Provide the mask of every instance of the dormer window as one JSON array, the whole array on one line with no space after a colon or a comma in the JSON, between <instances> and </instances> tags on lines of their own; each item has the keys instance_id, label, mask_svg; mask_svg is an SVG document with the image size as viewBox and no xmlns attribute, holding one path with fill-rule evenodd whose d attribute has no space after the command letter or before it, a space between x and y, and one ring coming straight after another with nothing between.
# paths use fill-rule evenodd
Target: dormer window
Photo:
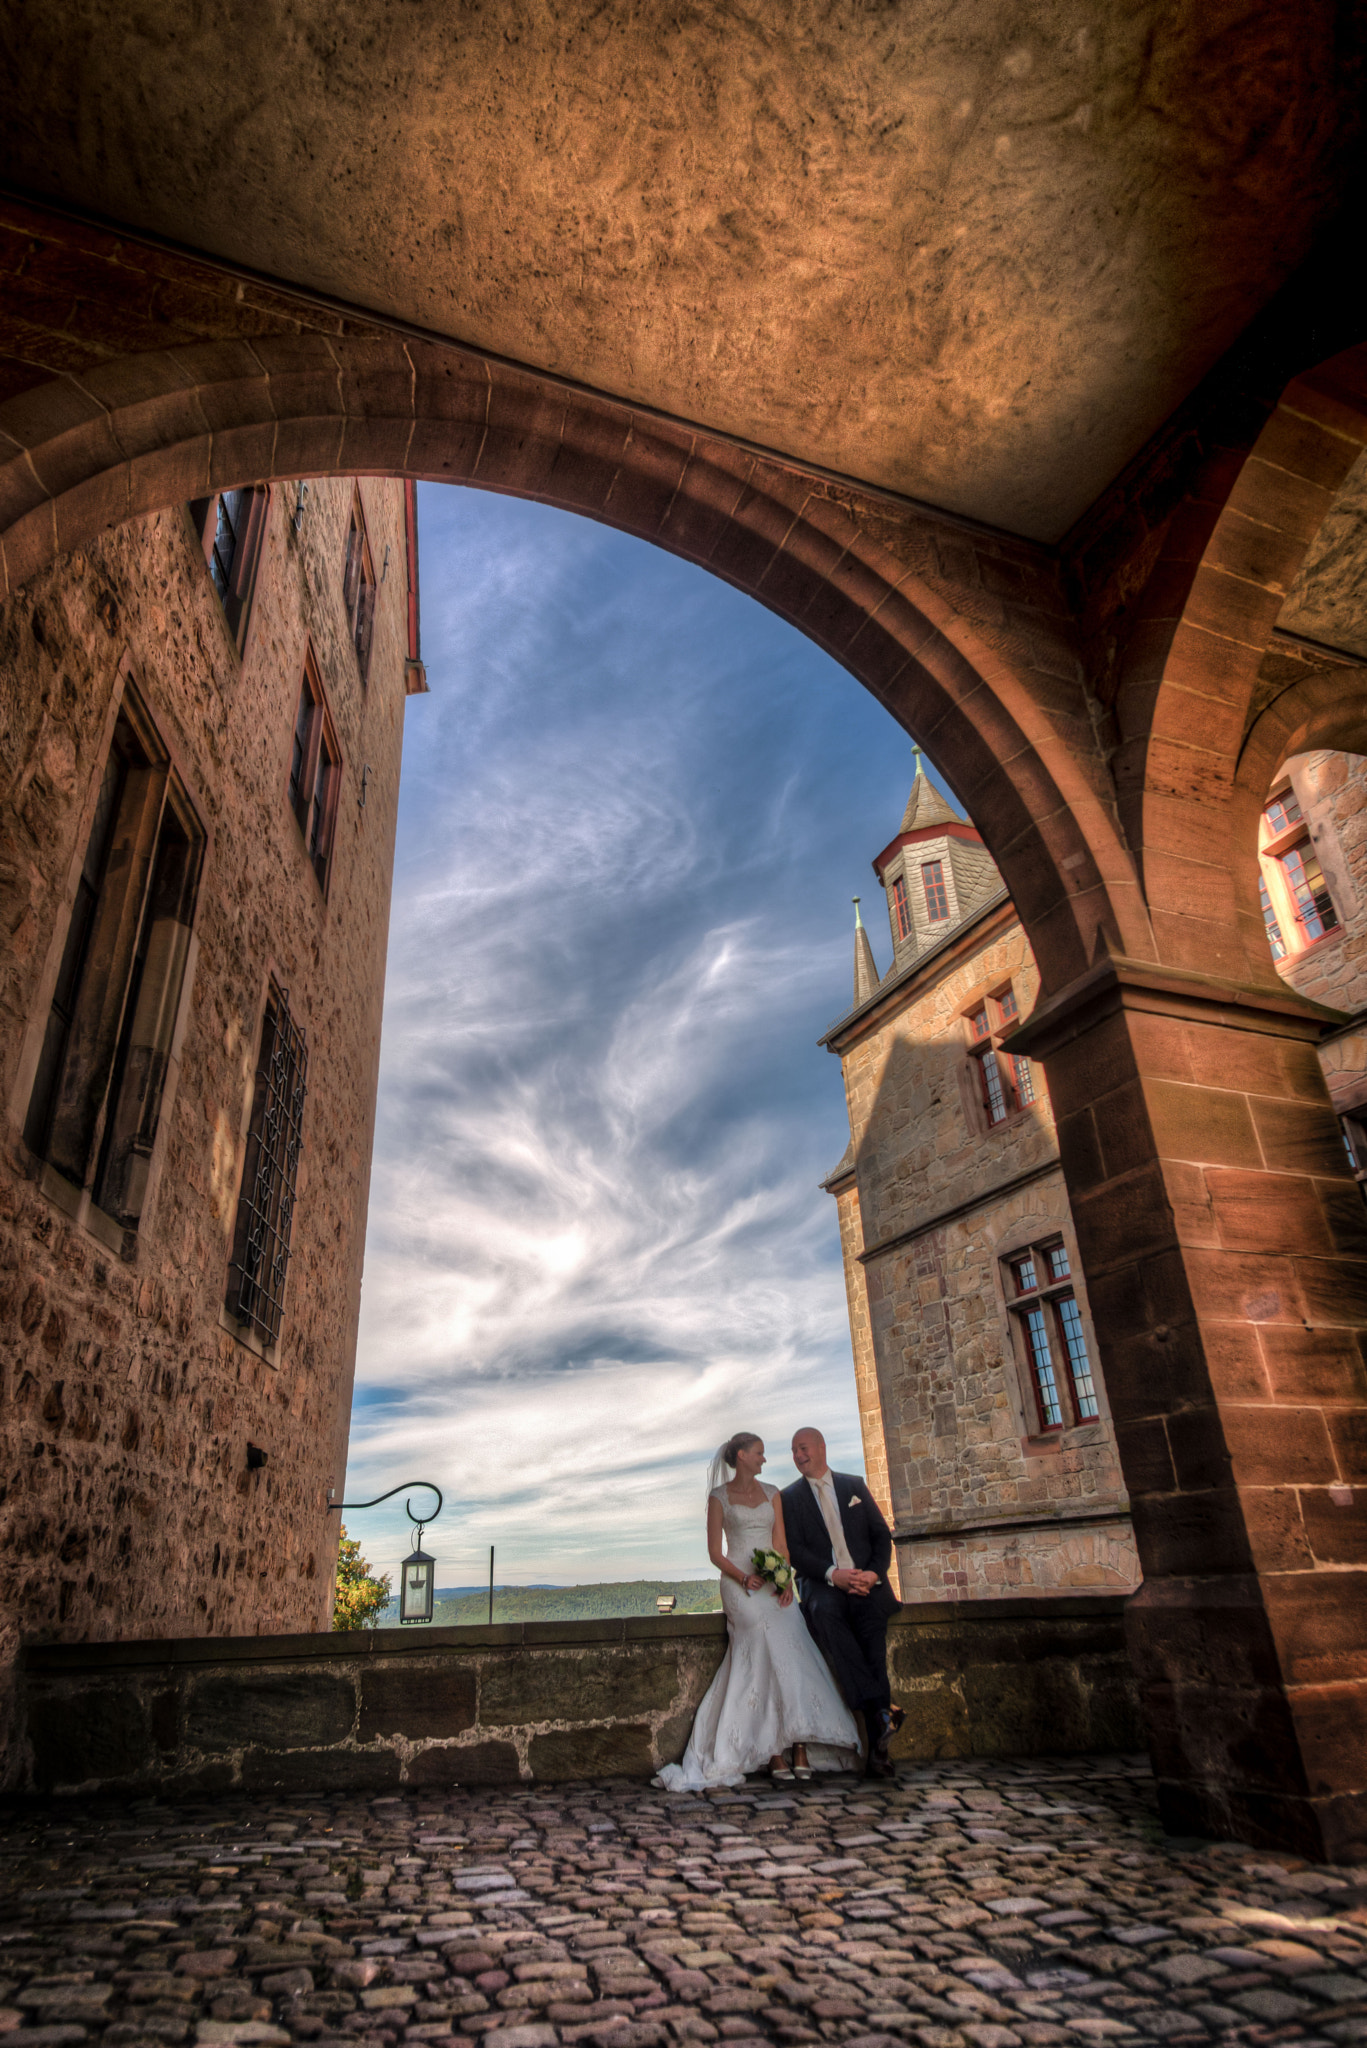
<instances>
[{"instance_id":1,"label":"dormer window","mask_svg":"<svg viewBox=\"0 0 1367 2048\"><path fill-rule=\"evenodd\" d=\"M947 921L951 915L942 860L923 863L921 869L928 921L932 923Z\"/></svg>"},{"instance_id":2,"label":"dormer window","mask_svg":"<svg viewBox=\"0 0 1367 2048\"><path fill-rule=\"evenodd\" d=\"M893 879L891 886L891 897L893 916L898 940L906 940L912 933L912 924L904 876L899 875Z\"/></svg>"}]
</instances>

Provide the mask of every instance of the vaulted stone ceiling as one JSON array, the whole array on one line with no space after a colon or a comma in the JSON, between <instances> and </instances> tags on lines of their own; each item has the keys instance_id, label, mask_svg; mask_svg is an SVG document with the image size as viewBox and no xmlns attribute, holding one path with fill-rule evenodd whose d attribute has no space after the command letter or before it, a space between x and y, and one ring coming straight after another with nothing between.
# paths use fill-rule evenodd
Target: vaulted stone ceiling
<instances>
[{"instance_id":1,"label":"vaulted stone ceiling","mask_svg":"<svg viewBox=\"0 0 1367 2048\"><path fill-rule=\"evenodd\" d=\"M1354 10L1322 0L913 0L698 0L667 6L516 0L18 0L0 28L9 83L0 170L8 183L825 466L1038 539L1059 537L1163 420L1302 258L1340 197L1361 65L1344 38Z\"/></svg>"}]
</instances>

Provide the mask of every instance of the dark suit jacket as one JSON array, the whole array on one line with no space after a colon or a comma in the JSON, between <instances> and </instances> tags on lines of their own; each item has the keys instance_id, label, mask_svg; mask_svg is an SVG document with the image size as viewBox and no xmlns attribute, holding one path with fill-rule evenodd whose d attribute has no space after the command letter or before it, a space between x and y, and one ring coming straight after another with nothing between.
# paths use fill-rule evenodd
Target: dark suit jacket
<instances>
[{"instance_id":1,"label":"dark suit jacket","mask_svg":"<svg viewBox=\"0 0 1367 2048\"><path fill-rule=\"evenodd\" d=\"M888 1615L899 1605L887 1579L892 1553L892 1535L863 1478L833 1472L834 1488L848 1549L856 1567L877 1572L881 1583L867 1597L870 1603ZM801 1579L822 1582L835 1559L830 1537L809 1481L802 1477L781 1492L790 1558Z\"/></svg>"}]
</instances>

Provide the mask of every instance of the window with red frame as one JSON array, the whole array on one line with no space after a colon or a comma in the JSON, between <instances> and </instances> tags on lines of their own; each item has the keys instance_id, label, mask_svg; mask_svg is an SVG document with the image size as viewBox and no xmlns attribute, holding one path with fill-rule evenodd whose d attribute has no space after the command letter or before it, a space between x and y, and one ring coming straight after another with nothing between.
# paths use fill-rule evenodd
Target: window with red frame
<instances>
[{"instance_id":1,"label":"window with red frame","mask_svg":"<svg viewBox=\"0 0 1367 2048\"><path fill-rule=\"evenodd\" d=\"M966 1020L978 1070L979 1089L989 1126L1000 1124L1037 1098L1029 1060L1003 1052L997 1042L1003 1029L1009 1029L1018 1019L1018 1003L1013 989L1009 986L969 1015Z\"/></svg>"},{"instance_id":2,"label":"window with red frame","mask_svg":"<svg viewBox=\"0 0 1367 2048\"><path fill-rule=\"evenodd\" d=\"M921 869L928 919L930 923L946 921L950 918L950 910L942 860L923 863Z\"/></svg>"},{"instance_id":3,"label":"window with red frame","mask_svg":"<svg viewBox=\"0 0 1367 2048\"><path fill-rule=\"evenodd\" d=\"M911 935L912 925L907 895L905 879L900 875L894 878L891 887L891 897L894 920L898 939L904 940Z\"/></svg>"},{"instance_id":4,"label":"window with red frame","mask_svg":"<svg viewBox=\"0 0 1367 2048\"><path fill-rule=\"evenodd\" d=\"M1308 944L1338 927L1339 919L1319 862L1310 841L1307 837L1279 856L1295 908L1294 914Z\"/></svg>"},{"instance_id":5,"label":"window with red frame","mask_svg":"<svg viewBox=\"0 0 1367 2048\"><path fill-rule=\"evenodd\" d=\"M1096 1382L1065 1244L1059 1241L1011 1255L1006 1262L1008 1306L1019 1335L1039 1434L1050 1434L1098 1419L1100 1412Z\"/></svg>"},{"instance_id":6,"label":"window with red frame","mask_svg":"<svg viewBox=\"0 0 1367 2048\"><path fill-rule=\"evenodd\" d=\"M206 561L228 626L239 653L243 652L269 502L268 487L260 486L217 493L191 503L189 511L204 550Z\"/></svg>"},{"instance_id":7,"label":"window with red frame","mask_svg":"<svg viewBox=\"0 0 1367 2048\"><path fill-rule=\"evenodd\" d=\"M1265 808L1264 815L1269 834L1274 837L1280 836L1294 824L1302 821L1303 815L1294 791L1288 787L1271 798Z\"/></svg>"},{"instance_id":8,"label":"window with red frame","mask_svg":"<svg viewBox=\"0 0 1367 2048\"><path fill-rule=\"evenodd\" d=\"M978 1058L982 1095L990 1126L1004 1121L1011 1113L1012 1105L1008 1091L1009 1086L1002 1072L997 1053L990 1046Z\"/></svg>"},{"instance_id":9,"label":"window with red frame","mask_svg":"<svg viewBox=\"0 0 1367 2048\"><path fill-rule=\"evenodd\" d=\"M367 682L377 590L376 580L359 499L353 505L348 535L344 568L343 595L352 639L363 683Z\"/></svg>"},{"instance_id":10,"label":"window with red frame","mask_svg":"<svg viewBox=\"0 0 1367 2048\"><path fill-rule=\"evenodd\" d=\"M312 657L306 663L296 714L289 781L289 800L303 837L305 850L326 895L328 885L341 773L341 756Z\"/></svg>"},{"instance_id":11,"label":"window with red frame","mask_svg":"<svg viewBox=\"0 0 1367 2048\"><path fill-rule=\"evenodd\" d=\"M1270 947L1274 961L1285 958L1287 949L1283 935L1270 898L1265 879L1259 875L1259 898Z\"/></svg>"}]
</instances>

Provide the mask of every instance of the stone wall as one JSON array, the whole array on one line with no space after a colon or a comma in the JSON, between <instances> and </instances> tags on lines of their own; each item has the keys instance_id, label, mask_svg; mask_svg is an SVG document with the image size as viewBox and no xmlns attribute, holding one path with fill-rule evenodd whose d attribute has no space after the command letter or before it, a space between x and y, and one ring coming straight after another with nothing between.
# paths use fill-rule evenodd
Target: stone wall
<instances>
[{"instance_id":1,"label":"stone wall","mask_svg":"<svg viewBox=\"0 0 1367 2048\"><path fill-rule=\"evenodd\" d=\"M904 998L874 1012L867 1024L839 1044L858 1174L864 1242L869 1248L901 1235L1026 1170L1052 1162L1058 1152L1052 1116L1042 1085L1032 1113L988 1131L971 1074L961 1022L975 997L1010 980L1015 987L1021 1016L1028 1016L1037 996L1040 977L1015 911L1007 904L990 918L976 924L924 971Z\"/></svg>"},{"instance_id":2,"label":"stone wall","mask_svg":"<svg viewBox=\"0 0 1367 2048\"><path fill-rule=\"evenodd\" d=\"M244 653L239 656L186 511L179 508L128 524L34 579L0 611L0 1063L5 1125L0 1177L0 1670L9 1667L20 1634L68 1640L326 1627L337 1530L326 1492L343 1474L364 1235L408 651L403 486L368 480L361 486L377 573L388 547L392 569L379 590L368 684L363 687L340 594L352 482L314 483L296 529L294 487L273 489ZM134 1234L115 1240L86 1225L22 1137L32 1078L119 692L132 682L170 753L207 833L176 1067L161 1104L156 1182ZM274 1365L221 1321L262 1010L273 974L306 1032L310 1066L284 1326ZM329 893L320 888L286 794L306 639L311 639L341 746L341 783ZM248 1470L248 1442L266 1453L265 1465Z\"/></svg>"},{"instance_id":3,"label":"stone wall","mask_svg":"<svg viewBox=\"0 0 1367 2048\"><path fill-rule=\"evenodd\" d=\"M917 976L836 1039L842 1058L854 1146L849 1190L835 1181L846 1263L861 1265L869 1332L858 1327L858 1289L847 1280L864 1439L881 1436L881 1460L896 1525L899 1589L905 1600L989 1598L1047 1591L1129 1592L1140 1579L1127 1500L1107 1404L1042 1067L1033 1068L1036 1102L995 1128L985 1122L962 1022L984 995L1010 980L1023 1016L1035 1001L1039 978L1028 943L1009 903L974 922ZM1003 1265L1006 1254L1056 1236L1066 1245L1102 1409L1099 1418L1049 1434L1040 1430L1022 1337L1007 1309Z\"/></svg>"},{"instance_id":4,"label":"stone wall","mask_svg":"<svg viewBox=\"0 0 1367 2048\"><path fill-rule=\"evenodd\" d=\"M835 1199L839 1224L856 1393L864 1457L864 1475L874 1499L891 1527L895 1518L890 1485L882 1403L872 1337L865 1270L859 1258L863 1245L857 1185L851 1165L848 1171L839 1170L824 1183ZM897 1554L894 1550L889 1576L894 1589L900 1591Z\"/></svg>"},{"instance_id":5,"label":"stone wall","mask_svg":"<svg viewBox=\"0 0 1367 2048\"><path fill-rule=\"evenodd\" d=\"M903 1597L909 1600L996 1598L1051 1590L1092 1592L1131 1591L1140 1577L1131 1517L1123 1512L1101 1512L1083 1517L1041 1515L1014 1525L1008 1518L947 1536L932 1532L904 1537L897 1545L897 1568Z\"/></svg>"},{"instance_id":6,"label":"stone wall","mask_svg":"<svg viewBox=\"0 0 1367 2048\"><path fill-rule=\"evenodd\" d=\"M320 1790L648 1775L683 1754L694 1713L725 1652L725 1619L711 1615L331 1635L31 1646L23 1657L26 1786L40 1792L152 1791L178 1797L227 1790ZM1123 1633L1123 1600L1061 1600L931 1604L901 1611L888 1641L895 1694L909 1710L895 1750L904 1759L1134 1748L1141 1740Z\"/></svg>"}]
</instances>

